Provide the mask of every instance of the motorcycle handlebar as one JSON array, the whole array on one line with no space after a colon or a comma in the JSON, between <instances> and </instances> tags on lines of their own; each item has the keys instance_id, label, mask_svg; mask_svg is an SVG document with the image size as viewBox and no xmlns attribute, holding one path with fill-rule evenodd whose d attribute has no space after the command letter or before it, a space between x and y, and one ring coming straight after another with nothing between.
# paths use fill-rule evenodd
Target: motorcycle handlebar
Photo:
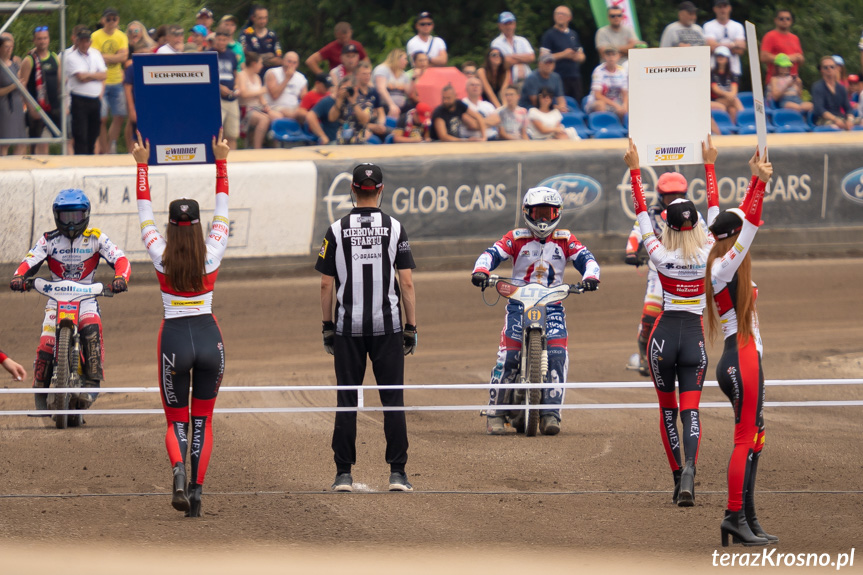
<instances>
[{"instance_id":1,"label":"motorcycle handlebar","mask_svg":"<svg viewBox=\"0 0 863 575\"><path fill-rule=\"evenodd\" d=\"M569 294L582 294L585 290L583 284L580 282L575 284L569 284ZM498 282L506 279L501 277L497 275L490 275L487 282L487 286L491 287L495 286Z\"/></svg>"},{"instance_id":2,"label":"motorcycle handlebar","mask_svg":"<svg viewBox=\"0 0 863 575\"><path fill-rule=\"evenodd\" d=\"M100 297L114 297L114 293L111 288L110 284L103 288L102 292L100 293ZM29 278L24 281L25 291L29 291L33 288L33 283L36 278Z\"/></svg>"}]
</instances>

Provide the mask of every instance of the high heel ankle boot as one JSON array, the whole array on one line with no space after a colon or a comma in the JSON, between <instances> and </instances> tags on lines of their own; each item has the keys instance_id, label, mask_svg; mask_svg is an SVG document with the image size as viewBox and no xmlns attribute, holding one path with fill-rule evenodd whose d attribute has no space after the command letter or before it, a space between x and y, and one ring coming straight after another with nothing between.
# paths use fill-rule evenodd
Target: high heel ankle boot
<instances>
[{"instance_id":1,"label":"high heel ankle boot","mask_svg":"<svg viewBox=\"0 0 863 575\"><path fill-rule=\"evenodd\" d=\"M749 507L747 506L744 512L747 523L750 529L755 536L766 539L770 543L777 543L779 539L777 536L771 535L766 533L758 521L754 507Z\"/></svg>"},{"instance_id":2,"label":"high heel ankle boot","mask_svg":"<svg viewBox=\"0 0 863 575\"><path fill-rule=\"evenodd\" d=\"M186 482L187 478L186 474L185 465L181 462L177 462L173 468L173 491L171 504L176 510L188 512L190 505L186 492Z\"/></svg>"},{"instance_id":3,"label":"high heel ankle boot","mask_svg":"<svg viewBox=\"0 0 863 575\"><path fill-rule=\"evenodd\" d=\"M188 487L188 491L189 509L186 514L186 517L201 517L201 504L202 486L199 484L190 483Z\"/></svg>"},{"instance_id":4,"label":"high heel ankle boot","mask_svg":"<svg viewBox=\"0 0 863 575\"><path fill-rule=\"evenodd\" d=\"M694 488L695 466L693 460L687 460L681 473L680 486L677 503L681 507L689 507L694 506L695 495L694 494Z\"/></svg>"},{"instance_id":5,"label":"high heel ankle boot","mask_svg":"<svg viewBox=\"0 0 863 575\"><path fill-rule=\"evenodd\" d=\"M674 486L673 495L672 499L672 503L677 506L679 496L681 476L681 470L679 469L674 471L673 470Z\"/></svg>"},{"instance_id":6,"label":"high heel ankle boot","mask_svg":"<svg viewBox=\"0 0 863 575\"><path fill-rule=\"evenodd\" d=\"M764 538L756 536L752 531L746 520L745 511L743 509L736 511L726 510L724 519L721 524L721 542L723 547L728 547L728 536L731 535L733 544L742 544L745 546L751 546L766 545L769 541Z\"/></svg>"}]
</instances>

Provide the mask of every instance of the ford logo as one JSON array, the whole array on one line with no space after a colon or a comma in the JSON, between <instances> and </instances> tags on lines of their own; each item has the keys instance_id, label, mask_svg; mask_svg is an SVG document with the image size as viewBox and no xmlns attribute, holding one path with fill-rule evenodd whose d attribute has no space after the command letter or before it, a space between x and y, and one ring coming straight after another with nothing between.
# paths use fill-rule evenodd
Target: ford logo
<instances>
[{"instance_id":1,"label":"ford logo","mask_svg":"<svg viewBox=\"0 0 863 575\"><path fill-rule=\"evenodd\" d=\"M863 168L859 168L845 176L841 183L841 189L845 196L854 203L863 204Z\"/></svg>"},{"instance_id":2,"label":"ford logo","mask_svg":"<svg viewBox=\"0 0 863 575\"><path fill-rule=\"evenodd\" d=\"M538 185L552 188L559 192L563 200L563 208L578 211L584 210L598 201L602 193L602 188L598 181L588 176L580 174L561 174L553 176L542 181Z\"/></svg>"}]
</instances>

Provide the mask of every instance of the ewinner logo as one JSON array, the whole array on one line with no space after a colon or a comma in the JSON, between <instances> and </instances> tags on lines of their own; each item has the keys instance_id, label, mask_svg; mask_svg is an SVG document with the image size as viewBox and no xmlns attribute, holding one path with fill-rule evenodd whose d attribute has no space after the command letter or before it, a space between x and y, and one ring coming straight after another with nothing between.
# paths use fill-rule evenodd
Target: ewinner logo
<instances>
[{"instance_id":1,"label":"ewinner logo","mask_svg":"<svg viewBox=\"0 0 863 575\"><path fill-rule=\"evenodd\" d=\"M689 159L688 146L684 145L669 145L667 146L655 146L651 147L654 162L660 162L677 163Z\"/></svg>"},{"instance_id":2,"label":"ewinner logo","mask_svg":"<svg viewBox=\"0 0 863 575\"><path fill-rule=\"evenodd\" d=\"M204 144L187 144L183 145L166 145L168 146L157 145L157 159L159 163L200 163L206 161L206 148Z\"/></svg>"},{"instance_id":3,"label":"ewinner logo","mask_svg":"<svg viewBox=\"0 0 863 575\"><path fill-rule=\"evenodd\" d=\"M177 65L175 66L143 66L143 78L144 84L152 85L155 84L210 84L210 69L208 65Z\"/></svg>"}]
</instances>

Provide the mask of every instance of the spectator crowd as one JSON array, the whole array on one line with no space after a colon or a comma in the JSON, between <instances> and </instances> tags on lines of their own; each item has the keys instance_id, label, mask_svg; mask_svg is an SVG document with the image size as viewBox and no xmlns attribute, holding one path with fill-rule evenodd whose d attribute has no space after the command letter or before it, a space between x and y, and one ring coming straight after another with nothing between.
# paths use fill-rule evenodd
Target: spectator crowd
<instances>
[{"instance_id":1,"label":"spectator crowd","mask_svg":"<svg viewBox=\"0 0 863 575\"><path fill-rule=\"evenodd\" d=\"M60 54L51 52L48 26L35 27L26 56L15 56L15 38L6 31L0 37L0 94L0 139L50 137L49 122L60 127L62 107L67 108L68 148L76 154L115 153L121 137L130 150L137 125L134 88L134 54L216 52L219 65L219 85L224 133L231 147L262 148L271 140L324 144L405 143L432 141L476 141L526 139L581 139L593 134L586 121L598 114L620 128L601 137L625 135L628 116L628 55L631 50L647 46L624 21L625 12L615 4L607 8L608 24L597 29L594 43L601 63L588 74L582 68L587 58L578 34L570 25L573 13L564 4L551 10L551 24L536 47L517 33L518 16L507 10L496 16L499 35L491 40L482 63L464 62L459 69L451 68L446 39L436 34L433 14L423 10L413 21L416 32L403 49L392 50L382 62L372 63L363 45L354 39L350 23L336 23L333 40L306 57L287 49L269 26L268 8L256 4L244 23L229 13L216 21L211 10L202 7L189 31L176 24L149 29L137 19L122 27L119 11L106 7L95 31L81 24L72 28L71 45ZM848 130L861 128L860 75L849 74L842 57L827 54L819 59L820 79L806 90L797 72L807 55L793 31L794 14L781 8L760 45L760 62L766 66L765 97L769 109L801 114L816 129ZM720 120L726 117L734 127L747 106L738 92L746 43L744 25L732 19L731 0L713 0L714 18L699 26L696 6L688 0L678 4L678 20L667 25L659 41L659 47L709 46L711 51L711 108L714 112L714 132L724 132ZM28 145L0 145L0 155L27 153ZM33 152L47 154L48 144L35 143ZM23 94L10 74L27 89ZM301 61L311 76L299 72ZM859 44L863 69L863 36ZM64 83L68 97L60 101Z\"/></svg>"}]
</instances>

